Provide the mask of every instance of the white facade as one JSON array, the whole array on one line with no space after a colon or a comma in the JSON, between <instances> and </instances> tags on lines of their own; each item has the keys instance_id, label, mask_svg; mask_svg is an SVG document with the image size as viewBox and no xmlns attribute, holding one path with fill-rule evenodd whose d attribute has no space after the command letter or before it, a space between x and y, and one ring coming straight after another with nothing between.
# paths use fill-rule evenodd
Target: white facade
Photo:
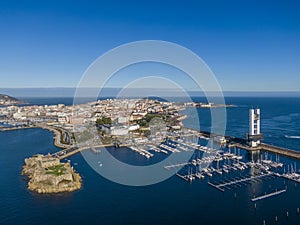
<instances>
[{"instance_id":1,"label":"white facade","mask_svg":"<svg viewBox=\"0 0 300 225\"><path fill-rule=\"evenodd\" d=\"M17 112L13 114L13 118L16 119L23 119L24 117L23 113L19 112Z\"/></svg>"},{"instance_id":2,"label":"white facade","mask_svg":"<svg viewBox=\"0 0 300 225\"><path fill-rule=\"evenodd\" d=\"M116 126L118 127L112 126L107 126L103 125L102 124L101 129L104 131L108 134L118 136L127 135L129 130L128 131L128 127L124 126Z\"/></svg>"},{"instance_id":3,"label":"white facade","mask_svg":"<svg viewBox=\"0 0 300 225\"><path fill-rule=\"evenodd\" d=\"M118 123L123 124L124 123L128 123L129 121L129 117L123 116L119 116L118 119Z\"/></svg>"},{"instance_id":4,"label":"white facade","mask_svg":"<svg viewBox=\"0 0 300 225\"><path fill-rule=\"evenodd\" d=\"M249 135L252 136L260 135L260 109L250 109L249 112ZM260 140L251 140L250 143L251 146L254 147L258 146L260 144Z\"/></svg>"},{"instance_id":5,"label":"white facade","mask_svg":"<svg viewBox=\"0 0 300 225\"><path fill-rule=\"evenodd\" d=\"M123 135L127 135L128 133L128 128L126 127L111 127L110 131L111 133L111 135L119 136Z\"/></svg>"},{"instance_id":6,"label":"white facade","mask_svg":"<svg viewBox=\"0 0 300 225\"><path fill-rule=\"evenodd\" d=\"M133 124L135 125L130 125L128 129L130 131L138 130L140 127L138 124Z\"/></svg>"}]
</instances>

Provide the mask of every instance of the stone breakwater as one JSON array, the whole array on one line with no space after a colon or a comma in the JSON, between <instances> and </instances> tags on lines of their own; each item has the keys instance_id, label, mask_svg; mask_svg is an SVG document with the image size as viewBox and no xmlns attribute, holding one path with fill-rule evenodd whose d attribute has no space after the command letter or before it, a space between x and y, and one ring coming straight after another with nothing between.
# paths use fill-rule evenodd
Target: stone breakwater
<instances>
[{"instance_id":1,"label":"stone breakwater","mask_svg":"<svg viewBox=\"0 0 300 225\"><path fill-rule=\"evenodd\" d=\"M67 144L63 144L61 141L61 135L62 129L60 128L55 127L47 125L48 124L36 124L36 126L40 128L49 130L49 131L53 132L54 136L54 145L59 148L66 149L66 148L70 148L71 146Z\"/></svg>"},{"instance_id":2,"label":"stone breakwater","mask_svg":"<svg viewBox=\"0 0 300 225\"><path fill-rule=\"evenodd\" d=\"M28 186L28 190L39 193L51 193L72 192L80 189L82 185L82 181L80 176L73 168L70 164L70 162L62 163L56 158L52 157L49 155L36 155L32 157L25 159L25 164L22 170L22 175L26 175L29 179Z\"/></svg>"}]
</instances>

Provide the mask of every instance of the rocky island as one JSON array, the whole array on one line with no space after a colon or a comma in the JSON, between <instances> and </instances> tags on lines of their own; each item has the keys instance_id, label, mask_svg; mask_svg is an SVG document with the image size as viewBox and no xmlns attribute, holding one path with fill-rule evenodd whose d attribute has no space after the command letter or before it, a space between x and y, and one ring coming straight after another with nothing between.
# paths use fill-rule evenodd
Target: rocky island
<instances>
[{"instance_id":1,"label":"rocky island","mask_svg":"<svg viewBox=\"0 0 300 225\"><path fill-rule=\"evenodd\" d=\"M24 103L25 102L23 102L16 98L6 95L0 94L0 106L3 106L16 105Z\"/></svg>"},{"instance_id":2,"label":"rocky island","mask_svg":"<svg viewBox=\"0 0 300 225\"><path fill-rule=\"evenodd\" d=\"M69 164L71 162L61 163L59 159L51 156L51 155L38 155L34 155L33 157L25 159L25 164L22 170L22 175L27 175L29 179L28 186L28 190L39 193L50 193L71 192L77 190L81 188L81 178L79 174L74 171L73 167Z\"/></svg>"}]
</instances>

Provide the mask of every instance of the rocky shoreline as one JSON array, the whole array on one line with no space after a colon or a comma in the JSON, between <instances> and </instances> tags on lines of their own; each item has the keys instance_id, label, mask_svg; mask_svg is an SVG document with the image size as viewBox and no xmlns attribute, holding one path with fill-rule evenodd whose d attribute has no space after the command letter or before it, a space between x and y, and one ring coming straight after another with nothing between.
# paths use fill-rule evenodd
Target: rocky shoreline
<instances>
[{"instance_id":1,"label":"rocky shoreline","mask_svg":"<svg viewBox=\"0 0 300 225\"><path fill-rule=\"evenodd\" d=\"M26 175L29 179L28 186L28 190L42 194L56 193L67 192L72 192L80 189L82 185L82 180L80 176L73 168L69 163L71 162L61 163L58 158L55 158L49 155L34 155L33 157L25 159L25 163L22 169L22 175Z\"/></svg>"}]
</instances>

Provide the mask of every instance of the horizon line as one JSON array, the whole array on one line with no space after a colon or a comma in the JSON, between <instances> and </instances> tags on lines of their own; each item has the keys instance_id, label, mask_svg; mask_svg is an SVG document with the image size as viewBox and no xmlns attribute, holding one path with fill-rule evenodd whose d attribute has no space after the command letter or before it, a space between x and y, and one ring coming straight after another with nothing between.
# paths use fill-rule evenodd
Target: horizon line
<instances>
[{"instance_id":1,"label":"horizon line","mask_svg":"<svg viewBox=\"0 0 300 225\"><path fill-rule=\"evenodd\" d=\"M0 87L0 91L6 89L99 89L100 91L100 88L98 87L79 87L81 88L73 87ZM222 90L222 92L239 92L243 93L248 92L256 92L271 93L269 92L278 93L282 93L280 92L287 93L300 93L300 90ZM150 87L136 87L132 88L126 88L129 89L153 89L157 90L158 89L171 90L175 91L179 89L175 88L168 88L160 87L156 88ZM124 89L121 87L105 87L101 89ZM204 92L201 90L190 90L186 92ZM209 92L218 92L217 90L215 91L211 90L213 91L206 91Z\"/></svg>"}]
</instances>

